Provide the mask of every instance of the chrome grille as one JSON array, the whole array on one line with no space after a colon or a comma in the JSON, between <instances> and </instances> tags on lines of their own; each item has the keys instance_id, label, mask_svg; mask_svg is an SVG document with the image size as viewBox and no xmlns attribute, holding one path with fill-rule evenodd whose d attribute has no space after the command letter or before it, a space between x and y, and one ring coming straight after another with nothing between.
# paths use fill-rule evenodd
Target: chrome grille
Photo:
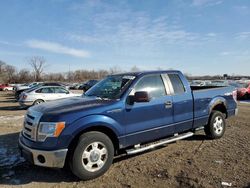
<instances>
[{"instance_id":1,"label":"chrome grille","mask_svg":"<svg viewBox=\"0 0 250 188\"><path fill-rule=\"evenodd\" d=\"M34 111L30 109L27 113L25 117L24 122L23 130L22 132L24 137L26 137L26 138L31 140L36 141L37 134L37 130L40 118L41 118L42 114L42 113Z\"/></svg>"}]
</instances>

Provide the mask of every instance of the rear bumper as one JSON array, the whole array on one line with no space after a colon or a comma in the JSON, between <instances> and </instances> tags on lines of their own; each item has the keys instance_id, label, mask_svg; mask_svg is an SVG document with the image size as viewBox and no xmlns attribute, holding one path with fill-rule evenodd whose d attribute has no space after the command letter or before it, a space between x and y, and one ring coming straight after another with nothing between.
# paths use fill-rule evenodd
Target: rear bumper
<instances>
[{"instance_id":1,"label":"rear bumper","mask_svg":"<svg viewBox=\"0 0 250 188\"><path fill-rule=\"evenodd\" d=\"M65 161L67 155L68 149L63 149L51 151L47 151L34 149L28 147L23 144L19 138L19 148L22 156L28 161L38 166L48 167L57 168L63 168Z\"/></svg>"},{"instance_id":2,"label":"rear bumper","mask_svg":"<svg viewBox=\"0 0 250 188\"><path fill-rule=\"evenodd\" d=\"M237 116L238 114L238 108L234 108L236 109L228 110L227 116L228 118L232 116Z\"/></svg>"},{"instance_id":3,"label":"rear bumper","mask_svg":"<svg viewBox=\"0 0 250 188\"><path fill-rule=\"evenodd\" d=\"M31 105L33 105L33 101L19 101L19 105L23 107L33 106Z\"/></svg>"}]
</instances>

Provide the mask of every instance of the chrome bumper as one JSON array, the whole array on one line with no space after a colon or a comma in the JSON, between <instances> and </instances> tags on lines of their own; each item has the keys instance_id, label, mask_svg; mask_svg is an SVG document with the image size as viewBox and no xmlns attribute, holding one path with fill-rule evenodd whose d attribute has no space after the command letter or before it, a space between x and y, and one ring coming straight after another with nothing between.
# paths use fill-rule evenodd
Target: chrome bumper
<instances>
[{"instance_id":1,"label":"chrome bumper","mask_svg":"<svg viewBox=\"0 0 250 188\"><path fill-rule=\"evenodd\" d=\"M68 149L63 149L51 151L47 151L41 150L32 149L26 146L19 140L19 147L21 151L21 155L27 160L36 165L40 166L56 168L63 168L67 154Z\"/></svg>"}]
</instances>

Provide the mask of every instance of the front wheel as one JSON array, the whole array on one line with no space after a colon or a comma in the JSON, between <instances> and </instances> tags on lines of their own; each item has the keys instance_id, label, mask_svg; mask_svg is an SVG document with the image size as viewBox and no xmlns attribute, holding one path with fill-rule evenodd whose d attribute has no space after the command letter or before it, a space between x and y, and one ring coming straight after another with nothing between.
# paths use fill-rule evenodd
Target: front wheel
<instances>
[{"instance_id":1,"label":"front wheel","mask_svg":"<svg viewBox=\"0 0 250 188\"><path fill-rule=\"evenodd\" d=\"M78 177L83 180L88 180L96 178L102 175L108 170L112 163L114 155L114 147L112 142L108 136L103 133L94 131L92 132L87 132L80 136L79 141L73 153L73 155L70 162L70 166L73 173Z\"/></svg>"},{"instance_id":2,"label":"front wheel","mask_svg":"<svg viewBox=\"0 0 250 188\"><path fill-rule=\"evenodd\" d=\"M212 111L209 121L208 125L205 126L205 132L208 137L212 139L217 139L221 138L224 134L226 126L226 123L224 114L218 111Z\"/></svg>"}]
</instances>

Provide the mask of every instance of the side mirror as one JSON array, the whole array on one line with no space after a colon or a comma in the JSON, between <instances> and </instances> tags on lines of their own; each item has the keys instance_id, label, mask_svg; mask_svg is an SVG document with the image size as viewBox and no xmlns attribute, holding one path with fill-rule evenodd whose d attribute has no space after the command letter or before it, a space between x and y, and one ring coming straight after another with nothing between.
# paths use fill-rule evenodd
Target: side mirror
<instances>
[{"instance_id":1,"label":"side mirror","mask_svg":"<svg viewBox=\"0 0 250 188\"><path fill-rule=\"evenodd\" d=\"M136 92L134 95L134 102L149 102L150 100L150 98L148 92L144 91L138 91L140 92Z\"/></svg>"}]
</instances>

